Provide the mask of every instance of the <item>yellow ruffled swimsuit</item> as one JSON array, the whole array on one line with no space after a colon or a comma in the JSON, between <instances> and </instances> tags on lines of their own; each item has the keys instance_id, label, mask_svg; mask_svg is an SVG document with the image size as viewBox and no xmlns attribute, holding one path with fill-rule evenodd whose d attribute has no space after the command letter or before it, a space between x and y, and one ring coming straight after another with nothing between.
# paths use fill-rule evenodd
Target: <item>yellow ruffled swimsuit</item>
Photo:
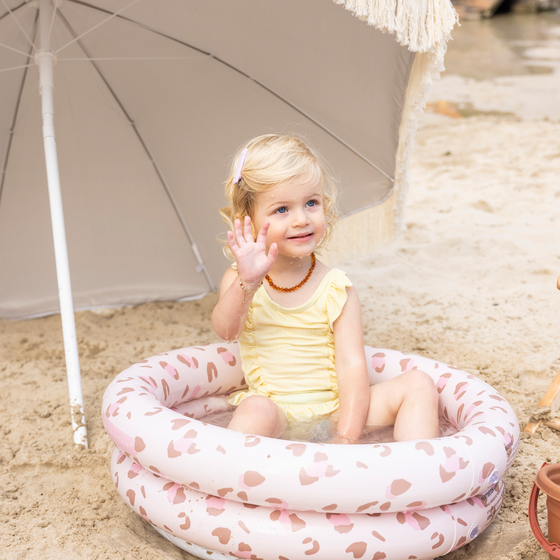
<instances>
[{"instance_id":1,"label":"yellow ruffled swimsuit","mask_svg":"<svg viewBox=\"0 0 560 560\"><path fill-rule=\"evenodd\" d=\"M340 314L347 299L346 287L352 286L345 273L337 269L330 269L313 295L305 304L295 308L285 308L273 302L263 286L256 292L251 305L244 330L239 340L243 370L249 389L232 393L227 401L235 407L246 397L256 394L267 396L277 403L285 413L289 423L311 421L334 412L339 406L338 391L336 375L333 324Z\"/></svg>"}]
</instances>

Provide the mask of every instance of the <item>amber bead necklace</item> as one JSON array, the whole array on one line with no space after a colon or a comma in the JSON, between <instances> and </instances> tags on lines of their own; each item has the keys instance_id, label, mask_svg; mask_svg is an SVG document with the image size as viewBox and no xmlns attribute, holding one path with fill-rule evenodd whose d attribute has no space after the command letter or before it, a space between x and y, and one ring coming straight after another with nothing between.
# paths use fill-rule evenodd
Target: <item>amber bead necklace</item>
<instances>
[{"instance_id":1,"label":"amber bead necklace","mask_svg":"<svg viewBox=\"0 0 560 560\"><path fill-rule=\"evenodd\" d=\"M312 252L311 254L312 262L311 266L307 274L303 280L296 285L292 287L288 288L282 287L277 286L267 274L265 278L273 289L284 292L290 292L294 291L298 289L306 283L309 279L316 265L316 255Z\"/></svg>"}]
</instances>

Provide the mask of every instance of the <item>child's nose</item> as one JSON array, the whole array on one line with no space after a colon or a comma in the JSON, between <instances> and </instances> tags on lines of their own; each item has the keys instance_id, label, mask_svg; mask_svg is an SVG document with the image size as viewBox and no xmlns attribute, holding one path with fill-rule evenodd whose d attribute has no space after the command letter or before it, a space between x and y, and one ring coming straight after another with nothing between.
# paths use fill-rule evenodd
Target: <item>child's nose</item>
<instances>
[{"instance_id":1,"label":"child's nose","mask_svg":"<svg viewBox=\"0 0 560 560\"><path fill-rule=\"evenodd\" d=\"M307 214L307 213L304 209L300 209L292 212L292 225L295 226L299 226L306 225L309 221Z\"/></svg>"}]
</instances>

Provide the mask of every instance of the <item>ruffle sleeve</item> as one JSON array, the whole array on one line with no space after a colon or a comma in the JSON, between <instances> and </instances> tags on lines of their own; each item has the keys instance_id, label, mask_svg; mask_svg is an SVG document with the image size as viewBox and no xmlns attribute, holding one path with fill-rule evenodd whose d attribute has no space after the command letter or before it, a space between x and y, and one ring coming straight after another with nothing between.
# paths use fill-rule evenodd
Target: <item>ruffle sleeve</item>
<instances>
[{"instance_id":1,"label":"ruffle sleeve","mask_svg":"<svg viewBox=\"0 0 560 560\"><path fill-rule=\"evenodd\" d=\"M327 315L329 323L332 329L334 322L340 315L347 300L347 293L346 288L354 285L351 282L343 271L337 270L327 291L327 299L326 303Z\"/></svg>"}]
</instances>

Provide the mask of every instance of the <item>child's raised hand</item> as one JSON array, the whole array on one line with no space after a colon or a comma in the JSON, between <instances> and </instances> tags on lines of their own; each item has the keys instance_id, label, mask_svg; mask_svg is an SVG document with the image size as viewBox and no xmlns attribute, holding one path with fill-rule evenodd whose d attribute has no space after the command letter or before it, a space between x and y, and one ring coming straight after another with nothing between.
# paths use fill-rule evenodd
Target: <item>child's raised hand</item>
<instances>
[{"instance_id":1,"label":"child's raised hand","mask_svg":"<svg viewBox=\"0 0 560 560\"><path fill-rule=\"evenodd\" d=\"M272 243L267 255L266 243L267 233L270 225L269 222L265 222L258 234L256 241L253 239L250 216L246 216L244 220L243 231L239 219L235 219L235 235L229 230L227 234L228 244L236 259L238 273L243 282L244 286L250 290L256 289L261 283L272 267L278 255L278 249L276 243Z\"/></svg>"}]
</instances>

